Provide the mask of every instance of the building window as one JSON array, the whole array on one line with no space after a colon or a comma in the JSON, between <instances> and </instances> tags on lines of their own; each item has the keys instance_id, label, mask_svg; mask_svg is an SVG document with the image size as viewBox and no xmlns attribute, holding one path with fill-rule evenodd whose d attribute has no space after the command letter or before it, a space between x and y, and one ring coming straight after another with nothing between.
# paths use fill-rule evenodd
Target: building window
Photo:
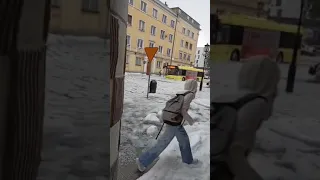
<instances>
[{"instance_id":1,"label":"building window","mask_svg":"<svg viewBox=\"0 0 320 180\"><path fill-rule=\"evenodd\" d=\"M282 0L276 0L276 6L281 6L282 2Z\"/></svg>"},{"instance_id":2,"label":"building window","mask_svg":"<svg viewBox=\"0 0 320 180\"><path fill-rule=\"evenodd\" d=\"M182 30L183 35L184 34L186 33L186 29L184 27Z\"/></svg>"},{"instance_id":3,"label":"building window","mask_svg":"<svg viewBox=\"0 0 320 180\"><path fill-rule=\"evenodd\" d=\"M128 13L128 20L127 24L130 26L132 26L132 15L129 15Z\"/></svg>"},{"instance_id":4,"label":"building window","mask_svg":"<svg viewBox=\"0 0 320 180\"><path fill-rule=\"evenodd\" d=\"M182 60L182 53L180 51L179 55L179 59Z\"/></svg>"},{"instance_id":5,"label":"building window","mask_svg":"<svg viewBox=\"0 0 320 180\"><path fill-rule=\"evenodd\" d=\"M199 54L197 59L200 59L200 55Z\"/></svg>"},{"instance_id":6,"label":"building window","mask_svg":"<svg viewBox=\"0 0 320 180\"><path fill-rule=\"evenodd\" d=\"M156 32L156 27L152 25L151 28L151 35L155 36Z\"/></svg>"},{"instance_id":7,"label":"building window","mask_svg":"<svg viewBox=\"0 0 320 180\"><path fill-rule=\"evenodd\" d=\"M143 32L145 31L145 22L141 20L139 22L139 30Z\"/></svg>"},{"instance_id":8,"label":"building window","mask_svg":"<svg viewBox=\"0 0 320 180\"><path fill-rule=\"evenodd\" d=\"M141 1L141 8L140 6L141 11L145 12L146 14L147 7L147 3L143 1Z\"/></svg>"},{"instance_id":9,"label":"building window","mask_svg":"<svg viewBox=\"0 0 320 180\"><path fill-rule=\"evenodd\" d=\"M158 17L158 13L157 9L153 8L153 17L157 19Z\"/></svg>"},{"instance_id":10,"label":"building window","mask_svg":"<svg viewBox=\"0 0 320 180\"><path fill-rule=\"evenodd\" d=\"M60 8L61 4L61 0L51 0L51 6L56 8Z\"/></svg>"},{"instance_id":11,"label":"building window","mask_svg":"<svg viewBox=\"0 0 320 180\"><path fill-rule=\"evenodd\" d=\"M133 6L133 0L129 0L129 4Z\"/></svg>"},{"instance_id":12,"label":"building window","mask_svg":"<svg viewBox=\"0 0 320 180\"><path fill-rule=\"evenodd\" d=\"M158 48L158 52L162 54L163 52L163 46L159 46Z\"/></svg>"},{"instance_id":13,"label":"building window","mask_svg":"<svg viewBox=\"0 0 320 180\"><path fill-rule=\"evenodd\" d=\"M187 30L187 36L190 36L190 30Z\"/></svg>"},{"instance_id":14,"label":"building window","mask_svg":"<svg viewBox=\"0 0 320 180\"><path fill-rule=\"evenodd\" d=\"M161 39L165 39L165 31L161 30L160 37Z\"/></svg>"},{"instance_id":15,"label":"building window","mask_svg":"<svg viewBox=\"0 0 320 180\"><path fill-rule=\"evenodd\" d=\"M143 48L143 40L142 39L138 39L137 43L137 47L140 49Z\"/></svg>"},{"instance_id":16,"label":"building window","mask_svg":"<svg viewBox=\"0 0 320 180\"><path fill-rule=\"evenodd\" d=\"M82 10L87 11L89 11L98 12L99 10L98 0L82 0Z\"/></svg>"},{"instance_id":17,"label":"building window","mask_svg":"<svg viewBox=\"0 0 320 180\"><path fill-rule=\"evenodd\" d=\"M197 54L200 54L200 50L199 49Z\"/></svg>"},{"instance_id":18,"label":"building window","mask_svg":"<svg viewBox=\"0 0 320 180\"><path fill-rule=\"evenodd\" d=\"M126 64L129 64L129 55L126 55Z\"/></svg>"},{"instance_id":19,"label":"building window","mask_svg":"<svg viewBox=\"0 0 320 180\"><path fill-rule=\"evenodd\" d=\"M171 55L171 49L169 47L167 50L167 56L170 57Z\"/></svg>"},{"instance_id":20,"label":"building window","mask_svg":"<svg viewBox=\"0 0 320 180\"><path fill-rule=\"evenodd\" d=\"M191 56L189 55L188 54L187 60L190 61Z\"/></svg>"},{"instance_id":21,"label":"building window","mask_svg":"<svg viewBox=\"0 0 320 180\"><path fill-rule=\"evenodd\" d=\"M277 17L282 17L282 11L283 10L279 9L277 11Z\"/></svg>"},{"instance_id":22,"label":"building window","mask_svg":"<svg viewBox=\"0 0 320 180\"><path fill-rule=\"evenodd\" d=\"M157 61L156 67L159 68L161 68L161 61Z\"/></svg>"},{"instance_id":23,"label":"building window","mask_svg":"<svg viewBox=\"0 0 320 180\"><path fill-rule=\"evenodd\" d=\"M191 35L192 38L194 38L194 32L192 32Z\"/></svg>"},{"instance_id":24,"label":"building window","mask_svg":"<svg viewBox=\"0 0 320 180\"><path fill-rule=\"evenodd\" d=\"M156 42L150 41L149 43L149 47L154 47L155 43Z\"/></svg>"},{"instance_id":25,"label":"building window","mask_svg":"<svg viewBox=\"0 0 320 180\"><path fill-rule=\"evenodd\" d=\"M185 42L185 48L188 48L189 47L189 43L187 42Z\"/></svg>"},{"instance_id":26,"label":"building window","mask_svg":"<svg viewBox=\"0 0 320 180\"><path fill-rule=\"evenodd\" d=\"M173 29L175 26L175 21L173 20L171 20L171 23L170 25Z\"/></svg>"},{"instance_id":27,"label":"building window","mask_svg":"<svg viewBox=\"0 0 320 180\"><path fill-rule=\"evenodd\" d=\"M186 60L187 55L184 53L183 59Z\"/></svg>"},{"instance_id":28,"label":"building window","mask_svg":"<svg viewBox=\"0 0 320 180\"><path fill-rule=\"evenodd\" d=\"M169 34L169 42L171 42L172 44L173 40L173 35L171 34Z\"/></svg>"},{"instance_id":29,"label":"building window","mask_svg":"<svg viewBox=\"0 0 320 180\"><path fill-rule=\"evenodd\" d=\"M187 17L188 21L190 18L188 15Z\"/></svg>"},{"instance_id":30,"label":"building window","mask_svg":"<svg viewBox=\"0 0 320 180\"><path fill-rule=\"evenodd\" d=\"M192 50L193 46L190 42L189 49Z\"/></svg>"},{"instance_id":31,"label":"building window","mask_svg":"<svg viewBox=\"0 0 320 180\"><path fill-rule=\"evenodd\" d=\"M162 20L162 22L166 24L167 20L167 16L165 15L163 15Z\"/></svg>"},{"instance_id":32,"label":"building window","mask_svg":"<svg viewBox=\"0 0 320 180\"><path fill-rule=\"evenodd\" d=\"M141 66L142 62L142 58L138 57L136 57L135 65L137 66Z\"/></svg>"},{"instance_id":33,"label":"building window","mask_svg":"<svg viewBox=\"0 0 320 180\"><path fill-rule=\"evenodd\" d=\"M181 40L180 46L183 47L184 47L184 40Z\"/></svg>"},{"instance_id":34,"label":"building window","mask_svg":"<svg viewBox=\"0 0 320 180\"><path fill-rule=\"evenodd\" d=\"M131 37L128 35L126 36L127 46L130 46L131 44Z\"/></svg>"}]
</instances>

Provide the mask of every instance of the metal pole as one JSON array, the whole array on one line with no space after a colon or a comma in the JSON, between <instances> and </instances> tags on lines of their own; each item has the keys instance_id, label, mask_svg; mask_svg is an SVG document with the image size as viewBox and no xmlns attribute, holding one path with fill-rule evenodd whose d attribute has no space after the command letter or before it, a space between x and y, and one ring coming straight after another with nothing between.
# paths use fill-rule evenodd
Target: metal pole
<instances>
[{"instance_id":1,"label":"metal pole","mask_svg":"<svg viewBox=\"0 0 320 180\"><path fill-rule=\"evenodd\" d=\"M301 0L300 11L299 19L298 23L298 27L296 37L295 43L292 60L290 64L288 72L288 76L286 90L287 93L292 93L294 88L294 84L296 72L296 64L298 52L298 50L300 47L301 35L300 35L302 20L303 13L304 7L304 0Z\"/></svg>"},{"instance_id":2,"label":"metal pole","mask_svg":"<svg viewBox=\"0 0 320 180\"><path fill-rule=\"evenodd\" d=\"M178 19L179 14L177 14L176 22L175 25L174 34L172 48L170 59L170 65L172 65L173 51L174 53L175 40L177 27Z\"/></svg>"},{"instance_id":3,"label":"metal pole","mask_svg":"<svg viewBox=\"0 0 320 180\"><path fill-rule=\"evenodd\" d=\"M207 46L206 44L205 49L204 61L203 66L203 73L201 79L199 90L200 91L202 91L204 77L205 69L205 65L207 57Z\"/></svg>"},{"instance_id":4,"label":"metal pole","mask_svg":"<svg viewBox=\"0 0 320 180\"><path fill-rule=\"evenodd\" d=\"M202 91L203 83L204 75L205 67L203 64L203 74L202 75L200 84L199 91Z\"/></svg>"},{"instance_id":5,"label":"metal pole","mask_svg":"<svg viewBox=\"0 0 320 180\"><path fill-rule=\"evenodd\" d=\"M151 72L149 72L148 80L148 84L147 95L147 100L148 98L150 86L150 80Z\"/></svg>"}]
</instances>

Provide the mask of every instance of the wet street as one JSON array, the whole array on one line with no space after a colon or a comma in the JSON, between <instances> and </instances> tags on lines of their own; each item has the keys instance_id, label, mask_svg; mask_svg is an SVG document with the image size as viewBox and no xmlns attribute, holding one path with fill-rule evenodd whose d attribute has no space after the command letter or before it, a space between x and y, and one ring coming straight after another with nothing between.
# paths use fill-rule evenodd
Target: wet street
<instances>
[{"instance_id":1,"label":"wet street","mask_svg":"<svg viewBox=\"0 0 320 180\"><path fill-rule=\"evenodd\" d=\"M109 173L109 104L109 67L107 61L108 57L104 40L96 38L76 38L51 35L49 38L47 55L46 94L46 100L42 160L39 173L38 180L95 180L103 180Z\"/></svg>"}]
</instances>

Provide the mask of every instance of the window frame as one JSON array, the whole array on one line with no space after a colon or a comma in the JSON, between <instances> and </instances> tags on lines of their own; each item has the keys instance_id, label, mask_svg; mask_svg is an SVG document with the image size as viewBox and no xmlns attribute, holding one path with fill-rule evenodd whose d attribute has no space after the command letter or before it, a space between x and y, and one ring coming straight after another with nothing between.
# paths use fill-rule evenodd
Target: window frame
<instances>
[{"instance_id":1,"label":"window frame","mask_svg":"<svg viewBox=\"0 0 320 180\"><path fill-rule=\"evenodd\" d=\"M161 61L157 61L156 64L156 68L161 68Z\"/></svg>"},{"instance_id":2,"label":"window frame","mask_svg":"<svg viewBox=\"0 0 320 180\"><path fill-rule=\"evenodd\" d=\"M153 11L152 16L156 19L158 19L158 10L154 8L153 7ZM156 13L155 14L155 12L156 12Z\"/></svg>"},{"instance_id":3,"label":"window frame","mask_svg":"<svg viewBox=\"0 0 320 180\"><path fill-rule=\"evenodd\" d=\"M137 41L137 49L142 49L144 44L144 40L140 38L138 38ZM141 47L139 47L140 43L139 44L139 40L141 40Z\"/></svg>"},{"instance_id":4,"label":"window frame","mask_svg":"<svg viewBox=\"0 0 320 180\"><path fill-rule=\"evenodd\" d=\"M142 61L144 60L140 57L136 57L135 64L135 66L142 66ZM138 60L140 61L137 61ZM140 63L137 63L138 62Z\"/></svg>"},{"instance_id":5,"label":"window frame","mask_svg":"<svg viewBox=\"0 0 320 180\"><path fill-rule=\"evenodd\" d=\"M145 21L141 20L139 20L139 30L143 32L145 32L145 25L146 25ZM143 24L143 28L141 30L141 22Z\"/></svg>"},{"instance_id":6,"label":"window frame","mask_svg":"<svg viewBox=\"0 0 320 180\"><path fill-rule=\"evenodd\" d=\"M149 43L149 47L156 47L155 46L155 42L150 40ZM151 45L152 43L152 46Z\"/></svg>"},{"instance_id":7,"label":"window frame","mask_svg":"<svg viewBox=\"0 0 320 180\"><path fill-rule=\"evenodd\" d=\"M168 57L170 57L172 52L170 51L173 51L169 48L167 48L167 53L166 53ZM168 52L169 52L169 53L168 54Z\"/></svg>"},{"instance_id":8,"label":"window frame","mask_svg":"<svg viewBox=\"0 0 320 180\"><path fill-rule=\"evenodd\" d=\"M127 24L128 26L132 26L133 22L132 24L133 20L133 16L129 14L128 13L128 17ZM129 17L131 17L131 22L129 24Z\"/></svg>"},{"instance_id":9,"label":"window frame","mask_svg":"<svg viewBox=\"0 0 320 180\"><path fill-rule=\"evenodd\" d=\"M131 36L129 35L126 36L127 47L131 47Z\"/></svg>"},{"instance_id":10,"label":"window frame","mask_svg":"<svg viewBox=\"0 0 320 180\"><path fill-rule=\"evenodd\" d=\"M81 7L82 11L87 12L95 13L99 13L99 0L82 0L81 4L82 2ZM93 6L92 3L92 2L96 2L96 6L95 4L96 7L90 7ZM88 4L88 8L87 6Z\"/></svg>"},{"instance_id":11,"label":"window frame","mask_svg":"<svg viewBox=\"0 0 320 180\"><path fill-rule=\"evenodd\" d=\"M169 34L169 38L168 38L170 43L173 43L173 35L171 34Z\"/></svg>"},{"instance_id":12,"label":"window frame","mask_svg":"<svg viewBox=\"0 0 320 180\"><path fill-rule=\"evenodd\" d=\"M175 21L173 20L171 20L170 26L173 28L175 28Z\"/></svg>"},{"instance_id":13,"label":"window frame","mask_svg":"<svg viewBox=\"0 0 320 180\"><path fill-rule=\"evenodd\" d=\"M164 14L163 13L162 19L162 23L166 24L167 22L167 16Z\"/></svg>"},{"instance_id":14,"label":"window frame","mask_svg":"<svg viewBox=\"0 0 320 180\"><path fill-rule=\"evenodd\" d=\"M151 25L150 31L151 35L156 36L156 27L153 25ZM153 31L154 29L154 33Z\"/></svg>"},{"instance_id":15,"label":"window frame","mask_svg":"<svg viewBox=\"0 0 320 180\"><path fill-rule=\"evenodd\" d=\"M129 59L130 61L129 57L130 57L127 53L126 58L126 64L129 64Z\"/></svg>"},{"instance_id":16,"label":"window frame","mask_svg":"<svg viewBox=\"0 0 320 180\"><path fill-rule=\"evenodd\" d=\"M147 13L147 3L141 0L140 9L142 12ZM145 5L144 7L142 6Z\"/></svg>"},{"instance_id":17,"label":"window frame","mask_svg":"<svg viewBox=\"0 0 320 180\"><path fill-rule=\"evenodd\" d=\"M158 53L163 54L163 46L159 46L158 49ZM161 51L160 52L160 50L161 50Z\"/></svg>"},{"instance_id":18,"label":"window frame","mask_svg":"<svg viewBox=\"0 0 320 180\"><path fill-rule=\"evenodd\" d=\"M165 38L165 32L166 31L162 30L160 32L160 39L164 40ZM163 34L163 38L162 36ZM163 32L163 33L162 34L162 32Z\"/></svg>"}]
</instances>

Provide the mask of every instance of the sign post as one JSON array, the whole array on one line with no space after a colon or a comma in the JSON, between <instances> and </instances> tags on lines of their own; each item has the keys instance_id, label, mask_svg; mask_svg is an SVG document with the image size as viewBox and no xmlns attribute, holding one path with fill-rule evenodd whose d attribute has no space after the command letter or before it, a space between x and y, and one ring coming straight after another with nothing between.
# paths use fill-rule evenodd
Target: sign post
<instances>
[{"instance_id":1,"label":"sign post","mask_svg":"<svg viewBox=\"0 0 320 180\"><path fill-rule=\"evenodd\" d=\"M148 78L148 82L147 97L148 98L150 86L150 82L151 70L151 64L153 59L155 55L158 51L158 47L145 47L145 51L148 58L147 66L147 70L146 73L149 77Z\"/></svg>"}]
</instances>

